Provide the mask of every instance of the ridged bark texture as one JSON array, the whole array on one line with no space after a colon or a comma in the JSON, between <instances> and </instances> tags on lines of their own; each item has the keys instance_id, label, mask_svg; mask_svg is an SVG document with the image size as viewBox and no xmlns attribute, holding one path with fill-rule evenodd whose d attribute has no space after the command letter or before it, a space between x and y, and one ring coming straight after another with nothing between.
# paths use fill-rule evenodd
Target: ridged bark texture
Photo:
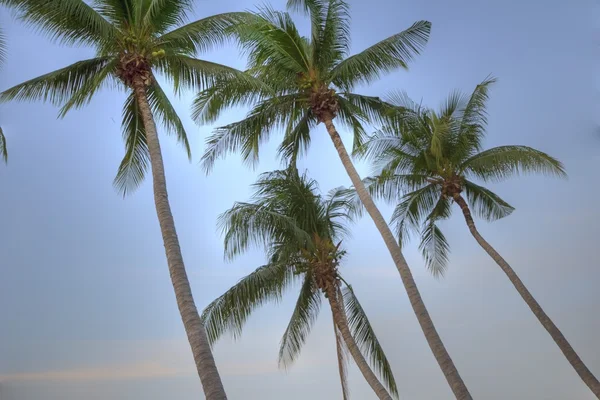
<instances>
[{"instance_id":1,"label":"ridged bark texture","mask_svg":"<svg viewBox=\"0 0 600 400\"><path fill-rule=\"evenodd\" d=\"M599 400L600 398L600 383L584 363L558 328L544 311L512 268L486 240L481 236L476 227L468 205L464 198L459 193L452 197L462 210L462 211L468 227L471 233L480 246L484 249L489 256L497 263L534 314L550 335L577 373Z\"/></svg>"},{"instance_id":2,"label":"ridged bark texture","mask_svg":"<svg viewBox=\"0 0 600 400\"><path fill-rule=\"evenodd\" d=\"M363 183L354 166L336 129L331 118L325 118L324 122L327 130L342 162L360 199L374 222L386 245L399 272L410 302L429 345L456 398L460 400L470 400L472 397L457 370L440 337L431 319L417 287L409 267L393 234Z\"/></svg>"},{"instance_id":3,"label":"ridged bark texture","mask_svg":"<svg viewBox=\"0 0 600 400\"><path fill-rule=\"evenodd\" d=\"M148 101L146 87L142 78L133 81L133 88L145 129L151 164L155 203L157 214L164 243L169 270L176 297L177 304L181 315L205 395L207 400L223 400L227 399L211 350L205 330L194 302L182 255L168 198L162 155L156 127Z\"/></svg>"},{"instance_id":4,"label":"ridged bark texture","mask_svg":"<svg viewBox=\"0 0 600 400\"><path fill-rule=\"evenodd\" d=\"M380 400L392 400L391 396L372 370L359 349L350 331L345 314L344 307L339 303L344 301L334 289L328 293L328 299L332 311L334 323L338 328L347 347L354 360L365 379Z\"/></svg>"}]
</instances>

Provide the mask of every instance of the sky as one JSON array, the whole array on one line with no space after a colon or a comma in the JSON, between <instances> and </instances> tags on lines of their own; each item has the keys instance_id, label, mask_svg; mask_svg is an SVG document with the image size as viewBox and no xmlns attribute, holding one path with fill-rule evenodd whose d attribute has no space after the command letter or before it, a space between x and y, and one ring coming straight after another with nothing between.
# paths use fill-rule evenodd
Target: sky
<instances>
[{"instance_id":1,"label":"sky","mask_svg":"<svg viewBox=\"0 0 600 400\"><path fill-rule=\"evenodd\" d=\"M179 315L169 277L149 180L135 193L123 199L111 185L124 150L119 127L124 93L105 90L87 106L58 120L58 108L42 103L15 103L0 105L0 121L8 140L10 163L0 167L0 400L112 400L204 399ZM423 18L432 22L431 38L423 54L410 65L410 71L397 71L360 90L367 94L382 95L393 89L405 89L412 98L436 108L453 88L469 92L490 73L499 78L490 95L487 146L519 144L535 147L563 161L570 177L568 181L532 176L490 186L517 209L510 217L493 223L479 222L480 231L509 262L596 376L600 376L600 331L597 251L599 228L597 172L600 159L597 62L599 7L592 0L483 2L475 0L367 1L351 0L353 54ZM453 248L446 278L436 279L429 274L413 241L404 252L438 331L473 396L480 399L590 400L592 396L498 267L474 242L456 208L453 218L441 225ZM218 162L212 174L206 177L198 162L213 126L197 126L188 116L194 92L172 98L190 135L194 159L190 162L172 137L161 135L171 204L197 307L201 309L265 260L259 248L231 262L224 261L222 238L216 228L216 217L237 201L247 200L258 173L279 168L276 157L277 135L263 148L260 165L253 171L245 167L236 154ZM280 304L263 307L251 317L240 340L223 337L213 350L230 399L341 399L330 313L322 312L297 363L287 371L277 369L278 344L292 310L295 292L291 291ZM388 252L370 219L364 218L353 226L353 237L344 243L349 253L341 270L353 286L391 362L403 400L452 399L451 393L425 341ZM92 49L61 47L12 20L10 12L0 8L0 25L8 38L8 59L0 73L0 90L93 55ZM350 183L322 125L314 130L311 150L299 165L318 181L322 191ZM191 20L222 12L254 9L255 0L197 0ZM243 69L245 62L233 44L200 57ZM354 365L349 376L352 399L376 399ZM242 118L245 109L228 111L215 126ZM309 33L306 17L294 15L303 32ZM285 8L285 0L270 1L277 10ZM366 177L370 166L358 163L359 172ZM392 208L382 203L382 213L389 218ZM341 131L348 147L352 144L349 133Z\"/></svg>"}]
</instances>

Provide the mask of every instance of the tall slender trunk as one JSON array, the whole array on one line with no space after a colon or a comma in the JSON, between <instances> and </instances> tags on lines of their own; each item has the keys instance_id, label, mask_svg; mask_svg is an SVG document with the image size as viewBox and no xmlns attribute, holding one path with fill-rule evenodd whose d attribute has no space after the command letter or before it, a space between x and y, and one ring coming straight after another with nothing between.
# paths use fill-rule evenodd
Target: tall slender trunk
<instances>
[{"instance_id":1,"label":"tall slender trunk","mask_svg":"<svg viewBox=\"0 0 600 400\"><path fill-rule=\"evenodd\" d=\"M324 123L342 162L355 188L360 199L373 220L385 243L399 272L412 307L429 345L456 398L460 400L467 400L472 398L444 345L431 319L417 287L408 265L403 256L400 248L390 229L358 174L333 123L332 118L325 118Z\"/></svg>"},{"instance_id":2,"label":"tall slender trunk","mask_svg":"<svg viewBox=\"0 0 600 400\"><path fill-rule=\"evenodd\" d=\"M338 370L340 377L340 381L342 389L342 400L348 400L347 374L345 362L344 358L343 337L341 337L341 333L334 321L333 325L336 342L336 350L338 361Z\"/></svg>"},{"instance_id":3,"label":"tall slender trunk","mask_svg":"<svg viewBox=\"0 0 600 400\"><path fill-rule=\"evenodd\" d=\"M334 287L329 292L327 296L332 311L334 323L339 330L344 341L349 351L362 374L367 382L375 392L379 399L384 400L392 400L391 396L372 370L359 349L351 333L345 316L345 312L340 303L342 299Z\"/></svg>"},{"instance_id":4,"label":"tall slender trunk","mask_svg":"<svg viewBox=\"0 0 600 400\"><path fill-rule=\"evenodd\" d=\"M500 255L481 235L477 230L468 205L464 198L459 194L452 196L461 209L469 229L474 238L492 259L497 263L534 314L550 335L577 373L599 400L600 398L600 383L584 363L558 328L544 311L511 267Z\"/></svg>"},{"instance_id":5,"label":"tall slender trunk","mask_svg":"<svg viewBox=\"0 0 600 400\"><path fill-rule=\"evenodd\" d=\"M207 400L226 400L227 398L211 350L205 330L195 305L185 267L167 194L166 182L160 145L154 120L147 96L146 87L142 79L134 80L133 88L145 129L151 164L155 203L166 254L169 271L176 297L177 303L204 391Z\"/></svg>"}]
</instances>

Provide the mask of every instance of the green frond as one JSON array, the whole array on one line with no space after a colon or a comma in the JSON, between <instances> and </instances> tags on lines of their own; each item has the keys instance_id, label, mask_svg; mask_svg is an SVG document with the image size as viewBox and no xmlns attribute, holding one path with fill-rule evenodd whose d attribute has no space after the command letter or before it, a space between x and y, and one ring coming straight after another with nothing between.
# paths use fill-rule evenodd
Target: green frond
<instances>
[{"instance_id":1,"label":"green frond","mask_svg":"<svg viewBox=\"0 0 600 400\"><path fill-rule=\"evenodd\" d=\"M368 136L363 126L363 123L368 122L368 117L364 115L361 109L341 96L338 96L338 114L336 118L343 126L351 130L353 134L353 153L357 153L359 148L361 149Z\"/></svg>"},{"instance_id":2,"label":"green frond","mask_svg":"<svg viewBox=\"0 0 600 400\"><path fill-rule=\"evenodd\" d=\"M268 6L260 7L257 15L257 19L238 28L237 32L241 45L248 57L250 67L256 67L267 63L271 69L276 68L294 74L307 73L310 68L310 54L306 53L305 41L301 36L289 14L285 12L276 11Z\"/></svg>"},{"instance_id":3,"label":"green frond","mask_svg":"<svg viewBox=\"0 0 600 400\"><path fill-rule=\"evenodd\" d=\"M125 155L119 167L113 183L118 192L125 196L139 187L144 178L150 163L149 152L145 134L145 130L137 102L132 92L127 99L124 106L122 123L123 137L125 145Z\"/></svg>"},{"instance_id":4,"label":"green frond","mask_svg":"<svg viewBox=\"0 0 600 400\"><path fill-rule=\"evenodd\" d=\"M297 222L294 218L280 213L268 205L245 203L238 202L229 210L218 217L218 224L221 231L225 233L225 253L227 258L232 258L246 250L250 245L263 245L268 252L269 245L285 241L298 243L299 247L311 241L310 234L298 227Z\"/></svg>"},{"instance_id":5,"label":"green frond","mask_svg":"<svg viewBox=\"0 0 600 400\"><path fill-rule=\"evenodd\" d=\"M191 151L190 146L185 128L175 109L163 90L154 78L152 85L148 87L147 93L149 102L154 116L162 121L163 126L167 133L174 133L178 141L184 148L187 154L189 160L191 160Z\"/></svg>"},{"instance_id":6,"label":"green frond","mask_svg":"<svg viewBox=\"0 0 600 400\"><path fill-rule=\"evenodd\" d=\"M158 42L160 46L176 49L180 52L186 54L191 57L198 53L208 51L219 45L223 44L234 32L234 28L244 25L255 19L252 14L244 12L233 12L214 15L188 24L166 33L159 37Z\"/></svg>"},{"instance_id":7,"label":"green frond","mask_svg":"<svg viewBox=\"0 0 600 400\"><path fill-rule=\"evenodd\" d=\"M328 219L332 221L341 221L345 224L353 221L354 218L361 215L363 210L362 202L357 197L355 190L342 187L332 189L328 192L325 198L325 212ZM341 229L338 231L349 235L349 232L345 229Z\"/></svg>"},{"instance_id":8,"label":"green frond","mask_svg":"<svg viewBox=\"0 0 600 400\"><path fill-rule=\"evenodd\" d=\"M0 93L0 102L4 102L13 100L22 101L43 100L59 106L74 98L74 102L85 101L76 99L87 99L90 95L90 88L94 88L90 81L95 81L99 74L101 75L106 66L110 63L110 58L102 57L77 62L69 66L24 82ZM88 88L87 93L81 90Z\"/></svg>"},{"instance_id":9,"label":"green frond","mask_svg":"<svg viewBox=\"0 0 600 400\"><path fill-rule=\"evenodd\" d=\"M287 8L294 11L302 11L310 17L311 21L311 25L312 43L319 43L325 24L327 1L319 0L287 0ZM312 60L316 59L313 53Z\"/></svg>"},{"instance_id":10,"label":"green frond","mask_svg":"<svg viewBox=\"0 0 600 400\"><path fill-rule=\"evenodd\" d=\"M349 90L358 84L371 82L384 74L399 68L407 68L410 61L423 50L428 40L431 26L428 21L418 21L406 30L381 41L367 49L342 61L331 70L331 81L337 86L345 90Z\"/></svg>"},{"instance_id":11,"label":"green frond","mask_svg":"<svg viewBox=\"0 0 600 400\"><path fill-rule=\"evenodd\" d=\"M404 196L408 192L416 190L430 183L427 175L411 174L396 174L389 172L386 170L379 175L364 179L365 185L372 196L377 199L383 199L389 202L393 203Z\"/></svg>"},{"instance_id":12,"label":"green frond","mask_svg":"<svg viewBox=\"0 0 600 400\"><path fill-rule=\"evenodd\" d=\"M465 180L464 185L465 194L473 212L477 216L483 219L491 222L505 217L509 215L514 211L513 207L491 191L470 181Z\"/></svg>"},{"instance_id":13,"label":"green frond","mask_svg":"<svg viewBox=\"0 0 600 400\"><path fill-rule=\"evenodd\" d=\"M261 80L254 77L246 71L242 73L233 74L226 79L220 79L198 94L194 100L192 106L192 118L199 124L214 123L224 110L229 107L244 106L251 106L262 100L272 97L276 97L275 92L265 83Z\"/></svg>"},{"instance_id":14,"label":"green frond","mask_svg":"<svg viewBox=\"0 0 600 400\"><path fill-rule=\"evenodd\" d=\"M311 274L307 273L304 278L304 282L300 290L300 293L296 305L281 341L279 355L279 363L280 367L287 368L296 360L307 338L320 310L321 302L321 294Z\"/></svg>"},{"instance_id":15,"label":"green frond","mask_svg":"<svg viewBox=\"0 0 600 400\"><path fill-rule=\"evenodd\" d=\"M289 95L276 98L271 98L261 102L253 108L245 119L216 129L214 134L207 139L207 147L201 161L206 172L210 172L216 161L228 153L241 152L242 159L250 165L256 165L259 158L260 145L267 140L273 129L286 127L294 109L302 104L303 100L294 95Z\"/></svg>"},{"instance_id":16,"label":"green frond","mask_svg":"<svg viewBox=\"0 0 600 400\"><path fill-rule=\"evenodd\" d=\"M8 154L6 140L4 133L1 127L0 128L0 156L6 164L8 161Z\"/></svg>"},{"instance_id":17,"label":"green frond","mask_svg":"<svg viewBox=\"0 0 600 400\"><path fill-rule=\"evenodd\" d=\"M96 93L99 90L110 83L114 86L121 84L115 78L113 74L118 61L113 59L109 61L94 75L85 80L80 87L61 108L59 113L59 117L62 118L72 109L76 109L88 104Z\"/></svg>"},{"instance_id":18,"label":"green frond","mask_svg":"<svg viewBox=\"0 0 600 400\"><path fill-rule=\"evenodd\" d=\"M136 0L92 0L91 3L92 7L102 16L112 24L121 29L126 28L128 24L129 26L133 25L135 12L134 11Z\"/></svg>"},{"instance_id":19,"label":"green frond","mask_svg":"<svg viewBox=\"0 0 600 400\"><path fill-rule=\"evenodd\" d=\"M336 352L338 360L338 368L340 377L340 381L342 389L342 400L349 400L349 390L347 378L347 365L349 356L348 351L341 333L337 326L333 324L336 343Z\"/></svg>"},{"instance_id":20,"label":"green frond","mask_svg":"<svg viewBox=\"0 0 600 400\"><path fill-rule=\"evenodd\" d=\"M419 248L422 252L427 267L432 274L436 277L440 277L444 275L448 265L449 257L449 245L445 237L437 225L435 219L428 219L425 223L421 231L421 239Z\"/></svg>"},{"instance_id":21,"label":"green frond","mask_svg":"<svg viewBox=\"0 0 600 400\"><path fill-rule=\"evenodd\" d=\"M2 30L0 28L0 70L2 66L2 65L6 60L6 50L7 46L5 36Z\"/></svg>"},{"instance_id":22,"label":"green frond","mask_svg":"<svg viewBox=\"0 0 600 400\"><path fill-rule=\"evenodd\" d=\"M440 192L437 186L433 184L431 184L404 195L394 210L392 215L391 222L396 228L396 232L400 246L408 239L410 234L414 232L418 232L421 228L421 222L425 220L428 215L433 211L440 197Z\"/></svg>"},{"instance_id":23,"label":"green frond","mask_svg":"<svg viewBox=\"0 0 600 400\"><path fill-rule=\"evenodd\" d=\"M103 45L111 41L116 35L116 29L94 9L82 0L0 0L0 5L5 5L15 10L19 19L45 33L53 40L68 44Z\"/></svg>"},{"instance_id":24,"label":"green frond","mask_svg":"<svg viewBox=\"0 0 600 400\"><path fill-rule=\"evenodd\" d=\"M172 27L178 25L183 25L187 20L187 13L192 10L193 0L149 0L143 19L143 26L147 26L154 32L159 33L163 33Z\"/></svg>"},{"instance_id":25,"label":"green frond","mask_svg":"<svg viewBox=\"0 0 600 400\"><path fill-rule=\"evenodd\" d=\"M318 41L313 40L315 52L315 62L321 71L328 71L342 60L350 49L350 28L349 24L350 20L349 5L343 0L329 0L323 29Z\"/></svg>"},{"instance_id":26,"label":"green frond","mask_svg":"<svg viewBox=\"0 0 600 400\"><path fill-rule=\"evenodd\" d=\"M351 286L346 286L343 290L343 299L349 327L353 337L357 345L374 370L379 376L383 383L394 397L398 399L398 388L390 365L370 323L363 309L353 291Z\"/></svg>"},{"instance_id":27,"label":"green frond","mask_svg":"<svg viewBox=\"0 0 600 400\"><path fill-rule=\"evenodd\" d=\"M566 173L564 167L561 162L545 153L527 146L501 146L483 151L469 158L461 165L460 170L464 172L467 176L474 176L485 181L501 181L510 177L527 173L537 173L562 178L566 178Z\"/></svg>"},{"instance_id":28,"label":"green frond","mask_svg":"<svg viewBox=\"0 0 600 400\"><path fill-rule=\"evenodd\" d=\"M172 55L167 53L167 56L159 60L156 64L158 70L168 79L173 83L176 92L179 92L182 88L201 89L206 88L219 81L229 79L233 76L237 76L239 80L245 79L245 74L241 71L224 65L179 54ZM251 76L246 79L250 80Z\"/></svg>"},{"instance_id":29,"label":"green frond","mask_svg":"<svg viewBox=\"0 0 600 400\"><path fill-rule=\"evenodd\" d=\"M317 121L310 110L305 110L304 107L294 107L294 111L288 121L288 125L285 131L284 137L277 151L282 161L287 164L296 164L298 157L300 157L308 151L311 141L310 131L317 126Z\"/></svg>"},{"instance_id":30,"label":"green frond","mask_svg":"<svg viewBox=\"0 0 600 400\"><path fill-rule=\"evenodd\" d=\"M239 338L242 332L243 327L252 312L268 302L280 302L284 292L294 280L295 276L290 268L286 264L274 263L262 266L242 279L236 284L208 305L203 312L201 318L206 329L209 341L212 345L226 332L232 333L235 338Z\"/></svg>"}]
</instances>

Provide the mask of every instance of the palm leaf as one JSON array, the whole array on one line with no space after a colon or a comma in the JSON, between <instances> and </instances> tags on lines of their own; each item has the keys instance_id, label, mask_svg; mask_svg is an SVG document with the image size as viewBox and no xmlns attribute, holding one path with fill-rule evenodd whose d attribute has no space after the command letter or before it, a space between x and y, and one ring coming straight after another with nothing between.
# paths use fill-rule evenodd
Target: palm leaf
<instances>
[{"instance_id":1,"label":"palm leaf","mask_svg":"<svg viewBox=\"0 0 600 400\"><path fill-rule=\"evenodd\" d=\"M491 191L470 181L466 180L464 184L464 187L468 202L469 202L472 210L478 217L491 222L509 215L514 211L513 207Z\"/></svg>"},{"instance_id":2,"label":"palm leaf","mask_svg":"<svg viewBox=\"0 0 600 400\"><path fill-rule=\"evenodd\" d=\"M149 27L153 32L160 33L166 32L170 28L177 25L182 25L186 22L187 14L191 9L194 1L188 0L150 0L143 17L143 25Z\"/></svg>"},{"instance_id":3,"label":"palm leaf","mask_svg":"<svg viewBox=\"0 0 600 400\"><path fill-rule=\"evenodd\" d=\"M371 366L381 379L392 395L397 398L398 396L398 388L390 365L370 323L351 286L346 286L343 290L343 299L349 327L353 337L357 345L368 360Z\"/></svg>"},{"instance_id":4,"label":"palm leaf","mask_svg":"<svg viewBox=\"0 0 600 400\"><path fill-rule=\"evenodd\" d=\"M410 61L422 51L428 40L431 26L428 21L418 21L406 30L381 41L367 49L342 61L331 71L333 84L345 90L349 90L356 85L362 83L369 83L378 78L383 74L399 68L407 68Z\"/></svg>"},{"instance_id":5,"label":"palm leaf","mask_svg":"<svg viewBox=\"0 0 600 400\"><path fill-rule=\"evenodd\" d=\"M305 276L296 305L281 341L279 355L279 365L284 368L288 368L297 358L303 346L318 315L321 304L321 294L311 274L307 273Z\"/></svg>"},{"instance_id":6,"label":"palm leaf","mask_svg":"<svg viewBox=\"0 0 600 400\"><path fill-rule=\"evenodd\" d=\"M67 44L106 45L116 36L116 30L112 25L90 6L81 0L0 0L0 5L5 5L14 9L20 19L46 33L50 38Z\"/></svg>"},{"instance_id":7,"label":"palm leaf","mask_svg":"<svg viewBox=\"0 0 600 400\"><path fill-rule=\"evenodd\" d=\"M0 94L0 101L3 102L12 100L23 101L39 100L48 101L55 105L61 105L71 99L72 97L77 96L81 89L89 85L88 81L92 80L105 69L110 59L102 57L77 62L69 66L27 81L6 90Z\"/></svg>"},{"instance_id":8,"label":"palm leaf","mask_svg":"<svg viewBox=\"0 0 600 400\"><path fill-rule=\"evenodd\" d=\"M437 225L435 219L428 219L421 231L421 239L419 248L422 252L427 267L435 277L440 277L444 275L449 261L449 245L445 237Z\"/></svg>"},{"instance_id":9,"label":"palm leaf","mask_svg":"<svg viewBox=\"0 0 600 400\"><path fill-rule=\"evenodd\" d=\"M1 157L4 161L6 164L8 161L8 154L6 140L2 129L0 126L0 155Z\"/></svg>"},{"instance_id":10,"label":"palm leaf","mask_svg":"<svg viewBox=\"0 0 600 400\"><path fill-rule=\"evenodd\" d=\"M158 41L160 46L175 49L190 56L200 52L205 52L212 49L216 46L222 44L233 33L232 28L244 25L255 18L250 13L242 12L233 12L214 15L188 24L161 35Z\"/></svg>"},{"instance_id":11,"label":"palm leaf","mask_svg":"<svg viewBox=\"0 0 600 400\"><path fill-rule=\"evenodd\" d=\"M297 243L302 244L311 241L310 235L305 231L299 228L295 220L272 209L267 205L246 203L236 203L232 208L218 217L218 225L225 234L225 253L227 257L231 258L247 249L250 245L264 245L267 249L272 243L293 240Z\"/></svg>"},{"instance_id":12,"label":"palm leaf","mask_svg":"<svg viewBox=\"0 0 600 400\"><path fill-rule=\"evenodd\" d=\"M465 174L474 176L485 181L501 181L514 175L518 175L526 173L540 173L551 176L566 178L566 173L564 167L561 162L545 153L527 146L499 146L481 152L467 159L460 168Z\"/></svg>"},{"instance_id":13,"label":"palm leaf","mask_svg":"<svg viewBox=\"0 0 600 400\"><path fill-rule=\"evenodd\" d=\"M207 139L207 147L201 161L206 172L210 171L218 159L229 153L240 151L244 161L250 165L254 165L258 162L260 145L267 140L273 128L283 128L287 126L289 117L297 102L302 101L295 94L263 101L254 107L245 119L216 129L214 134Z\"/></svg>"},{"instance_id":14,"label":"palm leaf","mask_svg":"<svg viewBox=\"0 0 600 400\"><path fill-rule=\"evenodd\" d=\"M318 41L313 40L313 46L315 50L315 54L314 63L323 71L330 70L334 65L340 62L349 51L350 47L350 28L349 23L350 21L349 8L348 4L343 0L329 0L323 29Z\"/></svg>"},{"instance_id":15,"label":"palm leaf","mask_svg":"<svg viewBox=\"0 0 600 400\"><path fill-rule=\"evenodd\" d=\"M154 116L160 119L167 133L174 133L176 136L179 143L181 143L186 151L188 157L191 161L191 150L186 131L183 124L173 106L163 90L157 81L154 78L152 85L148 87L148 99Z\"/></svg>"},{"instance_id":16,"label":"palm leaf","mask_svg":"<svg viewBox=\"0 0 600 400\"><path fill-rule=\"evenodd\" d=\"M209 340L212 345L226 332L231 332L235 338L239 338L245 323L252 312L259 307L271 301L277 302L281 300L283 293L292 282L295 276L292 271L287 265L279 263L272 263L261 267L242 279L222 295L210 303L203 312L201 318L206 328Z\"/></svg>"},{"instance_id":17,"label":"palm leaf","mask_svg":"<svg viewBox=\"0 0 600 400\"><path fill-rule=\"evenodd\" d=\"M418 189L403 196L393 212L391 220L391 224L396 225L396 233L401 246L409 237L410 233L419 231L421 222L425 220L427 216L431 213L436 205L440 195L438 188L433 183L422 188Z\"/></svg>"},{"instance_id":18,"label":"palm leaf","mask_svg":"<svg viewBox=\"0 0 600 400\"><path fill-rule=\"evenodd\" d=\"M125 155L119 167L115 178L113 184L118 191L124 196L135 190L143 181L147 171L150 161L149 151L146 139L145 129L136 99L132 92L127 99L123 111L122 127L123 131L123 138L125 145Z\"/></svg>"}]
</instances>

